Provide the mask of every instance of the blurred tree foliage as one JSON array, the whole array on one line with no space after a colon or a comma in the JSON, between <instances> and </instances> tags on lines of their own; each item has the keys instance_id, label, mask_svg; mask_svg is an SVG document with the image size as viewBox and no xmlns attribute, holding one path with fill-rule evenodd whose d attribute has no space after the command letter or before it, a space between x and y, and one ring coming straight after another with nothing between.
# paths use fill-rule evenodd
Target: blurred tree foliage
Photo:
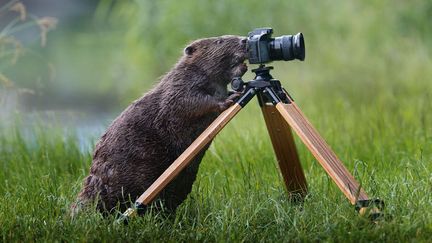
<instances>
[{"instance_id":1,"label":"blurred tree foliage","mask_svg":"<svg viewBox=\"0 0 432 243\"><path fill-rule=\"evenodd\" d=\"M411 1L370 0L364 1L273 1L243 0L195 1L191 0L177 1L170 0L154 1L149 0L123 1L102 0L96 17L109 15L110 21L113 25L124 30L124 55L122 60L131 79L130 93L142 89L143 79L153 84L155 78L168 70L179 57L185 45L193 39L227 34L246 35L252 28L267 26L273 27L276 35L293 34L300 31L305 33L308 65L291 64L292 68L288 69L296 79L332 82L377 82L384 79L397 79L393 71L407 72L404 78L411 77L431 63L430 59L432 11L432 2L419 0Z\"/></svg>"},{"instance_id":2,"label":"blurred tree foliage","mask_svg":"<svg viewBox=\"0 0 432 243\"><path fill-rule=\"evenodd\" d=\"M254 28L268 26L274 28L274 36L304 32L306 44L306 62L271 63L276 66L275 73L282 80L289 80L294 87L302 85L300 92L310 95L313 89L331 92L336 89L342 96L355 97L353 93L363 92L369 96L399 82L397 90L411 84L431 81L432 73L431 66L432 28L432 2L424 0L405 1L401 0L382 0L348 1L338 0L310 1L294 0L290 1L228 0L209 1L137 0L100 0L94 15L94 21L82 20L83 23L72 28L60 24L56 30L50 34L49 45L42 52L44 59L33 60L22 58L14 69L3 72L21 86L33 89L40 86L41 92L50 97L49 103L61 103L60 99L67 99L74 106L88 106L99 102L107 107L127 104L155 84L158 78L170 69L182 53L184 47L194 39L228 34L245 35ZM40 68L40 63L48 63L52 63L53 82L47 82L48 78L34 79L31 70ZM52 102L55 96L59 96L59 102Z\"/></svg>"}]
</instances>

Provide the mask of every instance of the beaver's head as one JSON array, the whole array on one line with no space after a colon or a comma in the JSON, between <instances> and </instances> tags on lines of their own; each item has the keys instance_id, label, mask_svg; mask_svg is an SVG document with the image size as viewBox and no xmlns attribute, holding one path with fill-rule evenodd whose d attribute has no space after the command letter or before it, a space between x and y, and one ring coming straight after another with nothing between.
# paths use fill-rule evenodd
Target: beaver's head
<instances>
[{"instance_id":1,"label":"beaver's head","mask_svg":"<svg viewBox=\"0 0 432 243\"><path fill-rule=\"evenodd\" d=\"M244 63L247 57L246 38L239 36L222 36L220 37L216 37L197 40L193 42L185 48L184 61L187 65L191 65L203 72L211 79L220 81L227 85L234 77L242 77L247 70L247 65Z\"/></svg>"}]
</instances>

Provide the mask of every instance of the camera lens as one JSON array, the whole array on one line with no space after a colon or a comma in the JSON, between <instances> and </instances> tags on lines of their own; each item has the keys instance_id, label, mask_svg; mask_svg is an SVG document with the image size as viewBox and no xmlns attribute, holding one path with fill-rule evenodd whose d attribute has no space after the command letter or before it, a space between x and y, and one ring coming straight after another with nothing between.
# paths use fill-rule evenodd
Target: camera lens
<instances>
[{"instance_id":1,"label":"camera lens","mask_svg":"<svg viewBox=\"0 0 432 243\"><path fill-rule=\"evenodd\" d=\"M287 61L291 60L296 59L303 61L305 58L305 48L304 39L302 33L299 33L295 35L286 35L275 38L270 44L270 56L271 60L283 60Z\"/></svg>"}]
</instances>

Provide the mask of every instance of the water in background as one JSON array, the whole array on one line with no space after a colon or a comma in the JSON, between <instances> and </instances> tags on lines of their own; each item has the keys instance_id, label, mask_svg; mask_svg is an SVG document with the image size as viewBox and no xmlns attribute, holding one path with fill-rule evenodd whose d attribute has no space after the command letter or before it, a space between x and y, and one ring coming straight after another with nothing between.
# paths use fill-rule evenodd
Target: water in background
<instances>
[{"instance_id":1,"label":"water in background","mask_svg":"<svg viewBox=\"0 0 432 243\"><path fill-rule=\"evenodd\" d=\"M41 130L50 132L63 134L64 139L72 137L75 138L81 152L86 153L90 153L94 150L94 145L115 117L115 113L103 112L97 113L86 110L72 109L67 110L63 109L51 110L28 110L22 109L19 101L17 92L9 90L8 92L0 90L0 125L6 133L10 128L19 129L20 133L28 143L29 146L36 145L37 141L37 136L36 132Z\"/></svg>"}]
</instances>

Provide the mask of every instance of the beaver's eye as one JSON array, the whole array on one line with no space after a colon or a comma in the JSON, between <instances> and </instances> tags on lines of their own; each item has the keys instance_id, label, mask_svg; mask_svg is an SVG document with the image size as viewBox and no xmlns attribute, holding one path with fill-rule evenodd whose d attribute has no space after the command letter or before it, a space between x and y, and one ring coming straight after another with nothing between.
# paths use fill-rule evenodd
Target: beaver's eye
<instances>
[{"instance_id":1,"label":"beaver's eye","mask_svg":"<svg viewBox=\"0 0 432 243\"><path fill-rule=\"evenodd\" d=\"M215 41L216 44L220 44L224 42L223 41L222 39L219 39Z\"/></svg>"}]
</instances>

